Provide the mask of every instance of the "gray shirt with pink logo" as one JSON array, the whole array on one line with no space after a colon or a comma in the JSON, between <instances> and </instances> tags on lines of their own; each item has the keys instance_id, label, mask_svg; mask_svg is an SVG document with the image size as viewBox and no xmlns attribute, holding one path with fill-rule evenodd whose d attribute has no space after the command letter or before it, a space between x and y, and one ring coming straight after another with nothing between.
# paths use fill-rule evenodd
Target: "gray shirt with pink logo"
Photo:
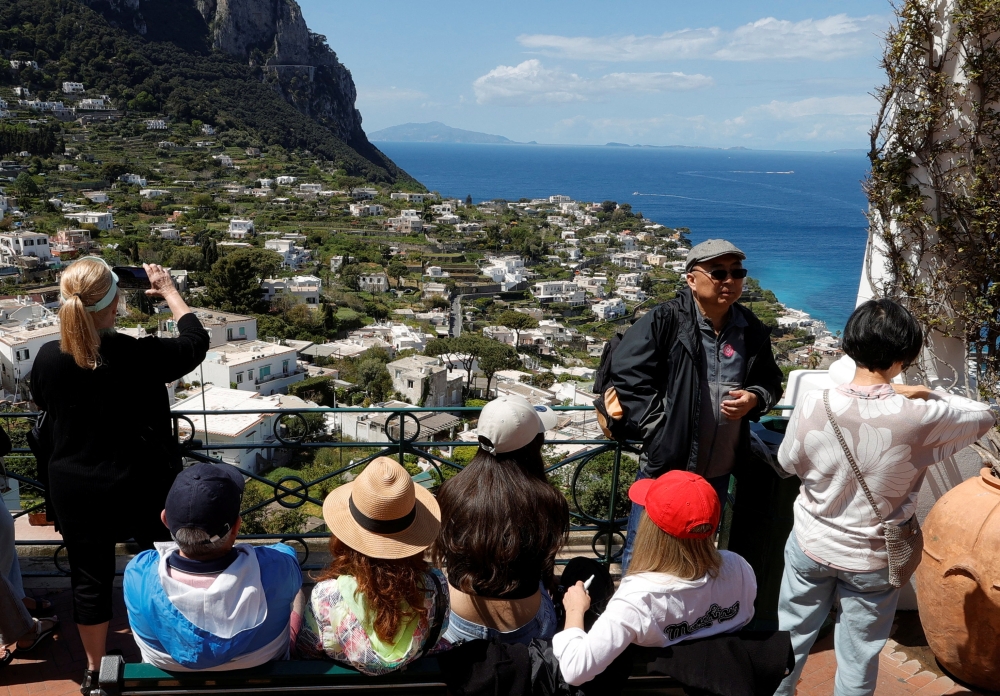
<instances>
[{"instance_id":1,"label":"gray shirt with pink logo","mask_svg":"<svg viewBox=\"0 0 1000 696\"><path fill-rule=\"evenodd\" d=\"M741 389L745 380L748 360L743 332L748 325L742 314L731 309L728 320L722 331L717 335L710 320L699 313L699 328L702 344L702 358L700 366L701 400L699 419L698 459L696 472L707 479L730 474L734 466L739 443L741 420L728 420L721 412L721 402L732 398L729 391Z\"/></svg>"}]
</instances>

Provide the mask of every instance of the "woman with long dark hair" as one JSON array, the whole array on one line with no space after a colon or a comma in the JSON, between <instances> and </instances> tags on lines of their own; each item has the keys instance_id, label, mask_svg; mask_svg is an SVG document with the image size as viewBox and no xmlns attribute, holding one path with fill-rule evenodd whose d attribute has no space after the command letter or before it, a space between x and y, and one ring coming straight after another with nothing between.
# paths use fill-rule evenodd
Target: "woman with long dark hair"
<instances>
[{"instance_id":1,"label":"woman with long dark hair","mask_svg":"<svg viewBox=\"0 0 1000 696\"><path fill-rule=\"evenodd\" d=\"M86 257L70 264L61 277L60 341L45 344L39 351L31 372L32 399L45 414L51 434L48 468L49 498L67 550L73 591L74 614L88 662L81 689L86 693L96 686L98 666L105 652L108 626L111 617L116 542L134 539L142 549L152 549L154 541L169 541L169 533L160 520L166 496L182 462L172 428L166 384L187 374L205 358L210 338L176 289L168 273L158 265L145 265L152 288L145 293L162 297L170 307L179 332L178 338L133 338L114 331L120 297L116 275L101 257Z\"/></svg>"},{"instance_id":2,"label":"woman with long dark hair","mask_svg":"<svg viewBox=\"0 0 1000 696\"><path fill-rule=\"evenodd\" d=\"M554 416L550 409L537 409L519 397L500 397L487 404L482 410L477 427L480 449L467 467L441 487L438 496L442 517L442 531L436 546L436 556L446 563L450 588L452 618L444 638L455 645L470 640L498 637L501 642L528 644L534 637L551 638L556 629L556 617L549 590L553 588L553 574L556 555L568 531L569 511L565 497L547 481L541 452L546 425L539 414Z\"/></svg>"},{"instance_id":3,"label":"woman with long dark hair","mask_svg":"<svg viewBox=\"0 0 1000 696\"><path fill-rule=\"evenodd\" d=\"M301 657L317 659L331 659L373 676L394 672L435 649L448 622L448 600L445 577L424 560L424 551L432 544L440 528L440 511L434 498L426 489L415 485L407 472L393 460L383 456L372 461L354 482L343 485L329 494L324 502L323 515L331 534L330 544L331 562L318 577L295 642Z\"/></svg>"}]
</instances>

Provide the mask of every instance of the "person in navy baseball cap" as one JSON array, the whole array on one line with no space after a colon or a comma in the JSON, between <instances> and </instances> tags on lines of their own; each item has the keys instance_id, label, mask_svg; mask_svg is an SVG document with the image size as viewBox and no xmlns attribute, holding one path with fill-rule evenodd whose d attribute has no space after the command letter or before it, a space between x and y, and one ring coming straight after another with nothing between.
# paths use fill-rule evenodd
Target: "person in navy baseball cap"
<instances>
[{"instance_id":1,"label":"person in navy baseball cap","mask_svg":"<svg viewBox=\"0 0 1000 696\"><path fill-rule=\"evenodd\" d=\"M197 463L178 474L168 494L161 518L175 540L138 554L126 567L123 586L130 625L144 662L166 670L196 671L251 667L288 656L292 608L301 587L302 577L295 551L283 543L263 547L236 542L242 523L240 512L244 483L243 473L229 464Z\"/></svg>"},{"instance_id":2,"label":"person in navy baseball cap","mask_svg":"<svg viewBox=\"0 0 1000 696\"><path fill-rule=\"evenodd\" d=\"M176 540L178 530L187 528L201 530L207 534L210 542L214 542L228 534L237 523L245 484L242 474L233 466L197 463L183 471L177 476L169 492L165 503L164 522Z\"/></svg>"}]
</instances>

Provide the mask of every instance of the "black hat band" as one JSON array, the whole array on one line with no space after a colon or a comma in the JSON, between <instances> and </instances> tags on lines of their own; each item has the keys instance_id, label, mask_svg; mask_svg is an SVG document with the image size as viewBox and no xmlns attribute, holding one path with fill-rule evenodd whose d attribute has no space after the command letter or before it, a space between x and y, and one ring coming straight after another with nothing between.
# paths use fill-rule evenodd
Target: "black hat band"
<instances>
[{"instance_id":1,"label":"black hat band","mask_svg":"<svg viewBox=\"0 0 1000 696\"><path fill-rule=\"evenodd\" d=\"M409 513L403 517L387 520L382 520L371 518L360 511L356 506L351 495L348 502L351 514L355 521L364 529L370 532L380 534L391 534L401 532L409 528L414 522L416 515L416 502Z\"/></svg>"}]
</instances>

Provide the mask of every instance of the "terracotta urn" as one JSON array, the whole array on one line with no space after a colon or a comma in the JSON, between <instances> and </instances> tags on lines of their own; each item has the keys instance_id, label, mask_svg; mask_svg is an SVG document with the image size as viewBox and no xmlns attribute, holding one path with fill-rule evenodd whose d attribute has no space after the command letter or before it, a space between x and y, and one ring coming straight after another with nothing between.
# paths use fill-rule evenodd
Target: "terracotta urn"
<instances>
[{"instance_id":1,"label":"terracotta urn","mask_svg":"<svg viewBox=\"0 0 1000 696\"><path fill-rule=\"evenodd\" d=\"M964 482L947 493L934 505L922 527L925 540L922 560L915 574L919 615L929 646L941 665L956 677L970 684L994 690L1000 682L1000 479L993 476L990 469L984 467L979 475Z\"/></svg>"}]
</instances>

